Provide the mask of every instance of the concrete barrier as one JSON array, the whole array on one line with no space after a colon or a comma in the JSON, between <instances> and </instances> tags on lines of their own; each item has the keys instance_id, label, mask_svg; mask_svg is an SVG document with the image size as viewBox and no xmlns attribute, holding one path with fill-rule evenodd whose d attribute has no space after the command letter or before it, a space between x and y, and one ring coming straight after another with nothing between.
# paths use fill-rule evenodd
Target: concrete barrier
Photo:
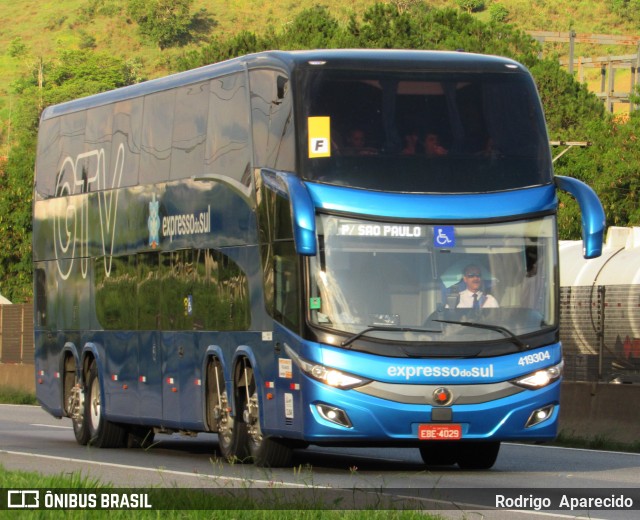
<instances>
[{"instance_id":1,"label":"concrete barrier","mask_svg":"<svg viewBox=\"0 0 640 520\"><path fill-rule=\"evenodd\" d=\"M613 441L632 443L640 440L640 385L624 385L597 383L563 382L561 398L560 430L569 435L590 438L601 436ZM0 387L7 387L35 393L35 381L34 366L27 364L0 364Z\"/></svg>"},{"instance_id":2,"label":"concrete barrier","mask_svg":"<svg viewBox=\"0 0 640 520\"><path fill-rule=\"evenodd\" d=\"M35 369L33 364L22 364L0 363L0 387L7 388L11 388L35 394Z\"/></svg>"},{"instance_id":3,"label":"concrete barrier","mask_svg":"<svg viewBox=\"0 0 640 520\"><path fill-rule=\"evenodd\" d=\"M640 385L636 385L578 382L567 382L563 384L561 397L560 430L569 435L590 438L601 436L607 439L624 443L632 443L640 441Z\"/></svg>"}]
</instances>

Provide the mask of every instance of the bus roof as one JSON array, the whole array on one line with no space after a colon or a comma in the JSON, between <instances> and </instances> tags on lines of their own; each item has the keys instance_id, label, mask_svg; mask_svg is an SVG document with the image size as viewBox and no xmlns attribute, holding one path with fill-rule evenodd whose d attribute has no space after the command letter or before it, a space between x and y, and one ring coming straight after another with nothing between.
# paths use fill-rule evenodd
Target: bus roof
<instances>
[{"instance_id":1,"label":"bus roof","mask_svg":"<svg viewBox=\"0 0 640 520\"><path fill-rule=\"evenodd\" d=\"M307 68L328 65L332 68L357 69L383 68L401 70L426 70L456 72L513 72L526 70L522 65L508 58L454 51L395 50L386 49L334 49L328 50L284 51L267 51L247 55L160 78L47 107L43 112L41 118L43 120L94 107L135 98L149 94L203 81L242 70L266 67L273 67L285 69L290 73L296 68Z\"/></svg>"}]
</instances>

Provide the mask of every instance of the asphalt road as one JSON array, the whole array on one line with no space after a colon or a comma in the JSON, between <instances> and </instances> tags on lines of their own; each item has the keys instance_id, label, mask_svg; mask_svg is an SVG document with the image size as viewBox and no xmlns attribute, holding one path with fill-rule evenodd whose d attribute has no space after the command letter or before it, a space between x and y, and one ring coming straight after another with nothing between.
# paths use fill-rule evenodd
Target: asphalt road
<instances>
[{"instance_id":1,"label":"asphalt road","mask_svg":"<svg viewBox=\"0 0 640 520\"><path fill-rule=\"evenodd\" d=\"M147 450L123 449L99 449L77 445L69 419L56 420L38 407L0 405L0 465L6 468L54 474L81 472L85 476L113 484L117 488L161 487L246 489L283 488L304 490L345 489L381 493L396 500L409 498L421 508L437 511L445 517L505 519L518 518L580 518L622 520L640 518L640 454L618 453L503 443L497 462L491 471L463 471L454 467L425 469L417 449L322 448L314 447L295 452L293 468L264 469L248 464L229 464L222 460L217 449L217 435L206 434L190 437L176 435L156 435L156 444ZM564 510L557 512L535 512L535 505L548 497L556 505L562 499L620 496L625 494L634 499L634 505L613 510ZM493 505L499 495L504 495L502 504L508 506L516 499L530 501L529 511L481 511L478 505Z\"/></svg>"}]
</instances>

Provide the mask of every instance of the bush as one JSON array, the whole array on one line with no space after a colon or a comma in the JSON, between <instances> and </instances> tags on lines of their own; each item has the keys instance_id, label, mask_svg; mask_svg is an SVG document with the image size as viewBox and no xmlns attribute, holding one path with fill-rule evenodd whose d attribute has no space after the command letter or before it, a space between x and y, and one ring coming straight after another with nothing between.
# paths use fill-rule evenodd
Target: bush
<instances>
[{"instance_id":1,"label":"bush","mask_svg":"<svg viewBox=\"0 0 640 520\"><path fill-rule=\"evenodd\" d=\"M468 13L477 12L483 11L485 8L485 4L484 0L457 0L458 6L463 10Z\"/></svg>"},{"instance_id":2,"label":"bush","mask_svg":"<svg viewBox=\"0 0 640 520\"><path fill-rule=\"evenodd\" d=\"M490 5L489 10L490 18L492 22L501 23L506 22L510 14L508 10L504 5L497 3Z\"/></svg>"}]
</instances>

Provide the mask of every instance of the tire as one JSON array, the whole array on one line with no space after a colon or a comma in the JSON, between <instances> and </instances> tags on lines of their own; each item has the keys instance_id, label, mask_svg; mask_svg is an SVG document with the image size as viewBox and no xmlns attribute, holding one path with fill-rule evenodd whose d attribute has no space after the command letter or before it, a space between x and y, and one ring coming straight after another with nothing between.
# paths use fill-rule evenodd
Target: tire
<instances>
[{"instance_id":1,"label":"tire","mask_svg":"<svg viewBox=\"0 0 640 520\"><path fill-rule=\"evenodd\" d=\"M220 429L218 433L219 445L219 449L223 457L230 463L245 463L250 462L250 454L248 448L248 440L246 424L238 420L229 414L226 419L226 423L224 427Z\"/></svg>"},{"instance_id":2,"label":"tire","mask_svg":"<svg viewBox=\"0 0 640 520\"><path fill-rule=\"evenodd\" d=\"M290 446L284 439L280 439L264 436L261 429L260 420L259 396L257 390L253 370L249 367L247 371L249 384L248 389L250 396L248 401L245 405L243 416L247 425L248 443L250 455L255 465L261 467L287 467L291 466L293 456L293 452Z\"/></svg>"},{"instance_id":3,"label":"tire","mask_svg":"<svg viewBox=\"0 0 640 520\"><path fill-rule=\"evenodd\" d=\"M121 426L106 420L102 412L102 397L100 389L100 382L95 362L90 369L85 397L84 419L89 435L89 445L99 448L119 448L125 446L125 437L126 433L125 429Z\"/></svg>"},{"instance_id":4,"label":"tire","mask_svg":"<svg viewBox=\"0 0 640 520\"><path fill-rule=\"evenodd\" d=\"M500 442L464 442L460 443L460 450L457 463L461 469L468 470L486 470L491 468L495 464L500 448Z\"/></svg>"},{"instance_id":5,"label":"tire","mask_svg":"<svg viewBox=\"0 0 640 520\"><path fill-rule=\"evenodd\" d=\"M89 434L89 430L85 423L84 418L80 421L72 420L73 429L76 440L78 444L85 446L89 443L90 438Z\"/></svg>"},{"instance_id":6,"label":"tire","mask_svg":"<svg viewBox=\"0 0 640 520\"><path fill-rule=\"evenodd\" d=\"M213 357L207 366L207 374L206 419L210 430L218 433L219 449L222 456L230 463L245 463L251 461L248 449L246 425L238 419L237 415L232 415L226 388L223 369L219 359Z\"/></svg>"},{"instance_id":7,"label":"tire","mask_svg":"<svg viewBox=\"0 0 640 520\"><path fill-rule=\"evenodd\" d=\"M293 452L285 440L268 437L262 437L258 442L251 437L249 437L249 450L254 464L259 467L273 468L280 467L288 467L292 466Z\"/></svg>"},{"instance_id":8,"label":"tire","mask_svg":"<svg viewBox=\"0 0 640 520\"><path fill-rule=\"evenodd\" d=\"M429 442L419 447L420 452L422 459L426 466L451 466L457 463L458 456L461 445L461 443L442 441L436 442Z\"/></svg>"}]
</instances>

